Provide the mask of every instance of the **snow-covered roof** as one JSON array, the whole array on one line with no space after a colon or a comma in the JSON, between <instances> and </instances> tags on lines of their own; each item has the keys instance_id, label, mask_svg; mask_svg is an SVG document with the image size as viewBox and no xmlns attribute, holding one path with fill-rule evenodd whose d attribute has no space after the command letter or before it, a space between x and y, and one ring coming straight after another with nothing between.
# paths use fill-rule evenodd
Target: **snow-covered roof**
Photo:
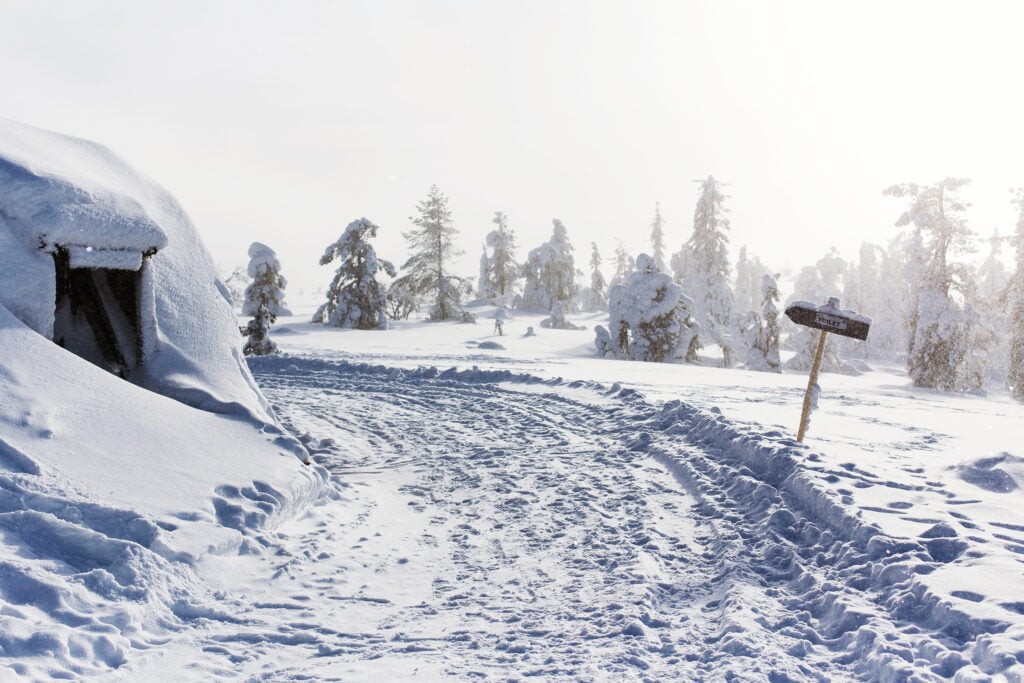
<instances>
[{"instance_id":1,"label":"snow-covered roof","mask_svg":"<svg viewBox=\"0 0 1024 683\"><path fill-rule=\"evenodd\" d=\"M108 149L93 142L61 135L0 118L0 214L6 221L8 228L35 247L45 245L78 245L95 249L146 252L163 248L167 243L167 236L157 220L147 211L145 206L164 192L157 185L129 168Z\"/></svg>"}]
</instances>

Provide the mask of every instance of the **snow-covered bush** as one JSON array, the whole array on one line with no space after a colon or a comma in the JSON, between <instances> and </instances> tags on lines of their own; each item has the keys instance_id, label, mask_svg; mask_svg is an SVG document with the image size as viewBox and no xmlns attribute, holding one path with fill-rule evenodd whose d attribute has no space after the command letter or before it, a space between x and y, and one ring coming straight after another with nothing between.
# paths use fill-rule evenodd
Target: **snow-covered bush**
<instances>
[{"instance_id":1,"label":"snow-covered bush","mask_svg":"<svg viewBox=\"0 0 1024 683\"><path fill-rule=\"evenodd\" d=\"M393 281L387 291L387 308L389 320L407 320L411 314L419 310L422 302L421 298L410 291L403 280L400 278Z\"/></svg>"},{"instance_id":2,"label":"snow-covered bush","mask_svg":"<svg viewBox=\"0 0 1024 683\"><path fill-rule=\"evenodd\" d=\"M540 325L545 328L552 329L557 329L578 330L582 328L568 321L565 316L565 311L562 302L556 302L552 309L551 314L548 318L541 320Z\"/></svg>"},{"instance_id":3,"label":"snow-covered bush","mask_svg":"<svg viewBox=\"0 0 1024 683\"><path fill-rule=\"evenodd\" d=\"M281 266L275 251L260 242L253 242L249 248L248 253L250 260L247 271L252 281L246 289L244 294L245 300L242 307L242 314L246 316L255 316L260 305L264 305L270 315L271 324L279 316L291 316L291 312L284 303L284 291L288 282L281 274Z\"/></svg>"},{"instance_id":4,"label":"snow-covered bush","mask_svg":"<svg viewBox=\"0 0 1024 683\"><path fill-rule=\"evenodd\" d=\"M387 328L387 291L377 278L381 272L393 278L396 274L394 266L388 261L378 258L369 240L376 236L378 227L366 218L361 218L349 224L340 238L326 249L320 260L321 266L338 259L339 265L326 294L328 300L318 308L313 318L313 322L330 324L337 327L367 330Z\"/></svg>"},{"instance_id":5,"label":"snow-covered bush","mask_svg":"<svg viewBox=\"0 0 1024 683\"><path fill-rule=\"evenodd\" d=\"M571 311L576 300L577 290L572 246L569 242L566 227L556 218L553 222L553 232L550 240L530 252L523 268L525 283L520 307L524 310L536 312L550 312L556 302L562 302Z\"/></svg>"},{"instance_id":6,"label":"snow-covered bush","mask_svg":"<svg viewBox=\"0 0 1024 683\"><path fill-rule=\"evenodd\" d=\"M691 351L691 343L696 335L696 324L691 317L693 301L685 296L681 287L668 275L659 271L650 255L640 254L636 261L636 271L630 275L625 285L617 285L611 288L609 299L610 324L608 331L599 325L596 329L595 345L599 354L634 360L658 362L673 362L687 359Z\"/></svg>"}]
</instances>

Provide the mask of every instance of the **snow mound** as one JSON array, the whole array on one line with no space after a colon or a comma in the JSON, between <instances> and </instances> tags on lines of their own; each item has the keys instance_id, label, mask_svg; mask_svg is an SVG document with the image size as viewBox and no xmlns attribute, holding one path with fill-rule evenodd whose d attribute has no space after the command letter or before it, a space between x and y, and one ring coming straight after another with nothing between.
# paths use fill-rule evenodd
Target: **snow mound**
<instances>
[{"instance_id":1,"label":"snow mound","mask_svg":"<svg viewBox=\"0 0 1024 683\"><path fill-rule=\"evenodd\" d=\"M218 557L253 553L278 526L331 494L326 470L301 465L308 455L300 442L280 429L241 356L239 334L227 291L188 217L171 195L100 145L0 119L0 349L0 589L0 680L16 676L37 680L81 679L122 667L132 651L161 645L172 632L201 617L225 619L202 566ZM58 328L88 338L73 318L75 304L92 307L87 315L97 349L139 354L105 366L77 345L78 355L52 341ZM134 338L100 341L101 331L122 335L130 330ZM110 371L120 366L129 382Z\"/></svg>"},{"instance_id":2,"label":"snow mound","mask_svg":"<svg viewBox=\"0 0 1024 683\"><path fill-rule=\"evenodd\" d=\"M66 250L72 267L131 269L142 263L143 292L138 302L143 337L141 373L132 379L145 387L206 410L243 416L265 423L274 422L268 407L242 360L239 335L227 288L219 279L215 265L184 210L168 192L101 145L0 118L0 249L0 303L30 328L49 339L55 331L55 250Z\"/></svg>"}]
</instances>

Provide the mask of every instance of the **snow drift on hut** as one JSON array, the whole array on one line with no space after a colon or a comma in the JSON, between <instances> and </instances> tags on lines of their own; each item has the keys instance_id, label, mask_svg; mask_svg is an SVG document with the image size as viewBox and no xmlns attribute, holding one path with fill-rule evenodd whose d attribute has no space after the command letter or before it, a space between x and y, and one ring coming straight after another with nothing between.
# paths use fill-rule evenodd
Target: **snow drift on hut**
<instances>
[{"instance_id":1,"label":"snow drift on hut","mask_svg":"<svg viewBox=\"0 0 1024 683\"><path fill-rule=\"evenodd\" d=\"M262 421L271 420L269 407L254 383L240 353L238 329L226 288L219 280L215 265L182 207L164 188L136 171L108 149L100 145L0 118L0 304L28 327L75 354L131 382L205 410L242 415Z\"/></svg>"}]
</instances>

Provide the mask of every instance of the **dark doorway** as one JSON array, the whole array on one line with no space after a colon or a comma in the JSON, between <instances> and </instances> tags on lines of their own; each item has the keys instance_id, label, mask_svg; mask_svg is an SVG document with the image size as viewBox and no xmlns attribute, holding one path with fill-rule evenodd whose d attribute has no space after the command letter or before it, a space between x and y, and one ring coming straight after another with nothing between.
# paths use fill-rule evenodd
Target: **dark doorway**
<instances>
[{"instance_id":1,"label":"dark doorway","mask_svg":"<svg viewBox=\"0 0 1024 683\"><path fill-rule=\"evenodd\" d=\"M71 352L123 378L129 378L142 359L142 347L139 300L142 271L98 268L71 268L68 251L58 247L54 254L56 281L56 293L54 327L54 341Z\"/></svg>"}]
</instances>

